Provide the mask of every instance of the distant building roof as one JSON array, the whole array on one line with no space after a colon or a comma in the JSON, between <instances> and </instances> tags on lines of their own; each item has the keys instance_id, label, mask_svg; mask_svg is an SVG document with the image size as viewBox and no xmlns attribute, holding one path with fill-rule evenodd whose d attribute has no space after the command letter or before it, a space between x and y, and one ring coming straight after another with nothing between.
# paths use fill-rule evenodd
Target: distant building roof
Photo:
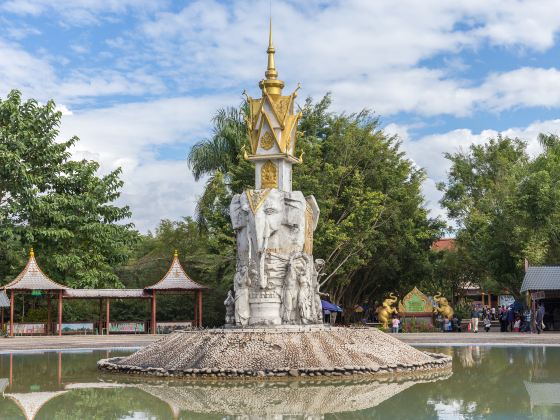
<instances>
[{"instance_id":1,"label":"distant building roof","mask_svg":"<svg viewBox=\"0 0 560 420\"><path fill-rule=\"evenodd\" d=\"M521 288L521 292L545 290L560 290L560 266L529 266L525 274Z\"/></svg>"},{"instance_id":2,"label":"distant building roof","mask_svg":"<svg viewBox=\"0 0 560 420\"><path fill-rule=\"evenodd\" d=\"M174 258L168 271L162 279L157 283L151 286L146 287L145 290L168 290L172 291L185 290L203 290L208 288L197 283L188 276L181 265L178 256L177 251L175 251Z\"/></svg>"},{"instance_id":3,"label":"distant building roof","mask_svg":"<svg viewBox=\"0 0 560 420\"><path fill-rule=\"evenodd\" d=\"M5 291L4 290L0 290L0 308L5 307L10 307L10 301Z\"/></svg>"},{"instance_id":4,"label":"distant building roof","mask_svg":"<svg viewBox=\"0 0 560 420\"><path fill-rule=\"evenodd\" d=\"M456 240L453 238L443 238L436 241L432 244L431 249L433 251L441 251L445 250L452 251L456 250Z\"/></svg>"},{"instance_id":5,"label":"distant building roof","mask_svg":"<svg viewBox=\"0 0 560 420\"><path fill-rule=\"evenodd\" d=\"M141 289L67 289L62 297L67 298L81 298L85 299L92 298L90 299L101 298L99 299L108 298L112 298L116 299L123 298L148 298L152 296Z\"/></svg>"},{"instance_id":6,"label":"distant building roof","mask_svg":"<svg viewBox=\"0 0 560 420\"><path fill-rule=\"evenodd\" d=\"M36 262L33 249L31 248L28 262L24 269L15 279L4 287L6 290L64 290L68 289L66 286L56 283L44 274Z\"/></svg>"}]
</instances>

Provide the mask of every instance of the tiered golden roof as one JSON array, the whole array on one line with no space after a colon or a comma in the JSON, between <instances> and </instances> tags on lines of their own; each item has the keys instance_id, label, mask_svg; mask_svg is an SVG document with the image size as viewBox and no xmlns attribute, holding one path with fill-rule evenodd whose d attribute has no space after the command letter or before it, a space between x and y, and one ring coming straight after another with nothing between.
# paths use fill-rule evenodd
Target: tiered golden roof
<instances>
[{"instance_id":1,"label":"tiered golden roof","mask_svg":"<svg viewBox=\"0 0 560 420\"><path fill-rule=\"evenodd\" d=\"M281 95L285 83L278 78L278 72L276 68L274 58L275 50L272 39L272 27L270 23L269 34L269 43L267 51L268 59L268 65L265 74L266 78L259 83L262 93L262 97L257 99L247 97L250 109L250 114L246 121L248 126L251 150L251 154L246 154L247 160L259 160L279 158L287 159L293 163L300 163L300 159L294 157L298 121L301 116L301 112L294 114L294 103L299 87L290 95L286 96Z\"/></svg>"}]
</instances>

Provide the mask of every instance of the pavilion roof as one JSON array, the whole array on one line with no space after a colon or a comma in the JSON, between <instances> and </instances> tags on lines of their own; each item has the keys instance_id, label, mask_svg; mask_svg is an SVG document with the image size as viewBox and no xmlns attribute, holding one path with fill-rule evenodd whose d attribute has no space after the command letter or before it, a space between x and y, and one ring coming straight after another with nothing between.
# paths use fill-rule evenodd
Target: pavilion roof
<instances>
[{"instance_id":1,"label":"pavilion roof","mask_svg":"<svg viewBox=\"0 0 560 420\"><path fill-rule=\"evenodd\" d=\"M4 289L9 290L66 290L69 288L58 283L57 283L44 274L36 262L33 249L31 248L28 262L22 272L17 276L15 280L4 286Z\"/></svg>"},{"instance_id":2,"label":"pavilion roof","mask_svg":"<svg viewBox=\"0 0 560 420\"><path fill-rule=\"evenodd\" d=\"M560 266L529 266L525 274L521 288L521 293L528 291L553 290L560 290Z\"/></svg>"},{"instance_id":3,"label":"pavilion roof","mask_svg":"<svg viewBox=\"0 0 560 420\"><path fill-rule=\"evenodd\" d=\"M175 252L173 260L169 269L163 278L155 284L151 286L145 287L145 290L171 290L175 291L184 290L202 290L207 289L207 287L199 284L190 278L184 270L179 260L177 251Z\"/></svg>"}]
</instances>

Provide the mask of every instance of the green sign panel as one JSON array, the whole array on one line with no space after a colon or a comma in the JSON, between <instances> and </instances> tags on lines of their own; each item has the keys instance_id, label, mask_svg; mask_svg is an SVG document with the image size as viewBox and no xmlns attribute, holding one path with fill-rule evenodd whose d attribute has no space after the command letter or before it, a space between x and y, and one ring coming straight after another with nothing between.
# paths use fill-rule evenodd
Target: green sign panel
<instances>
[{"instance_id":1,"label":"green sign panel","mask_svg":"<svg viewBox=\"0 0 560 420\"><path fill-rule=\"evenodd\" d=\"M425 310L425 302L417 295L412 295L408 300L404 302L405 309L407 313L417 313L424 312Z\"/></svg>"}]
</instances>

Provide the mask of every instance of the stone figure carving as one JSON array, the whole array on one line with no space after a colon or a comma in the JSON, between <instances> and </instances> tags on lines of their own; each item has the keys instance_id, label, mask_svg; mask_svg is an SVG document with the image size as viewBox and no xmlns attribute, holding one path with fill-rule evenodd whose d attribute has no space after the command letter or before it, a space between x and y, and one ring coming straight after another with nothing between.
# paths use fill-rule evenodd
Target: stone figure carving
<instances>
[{"instance_id":1,"label":"stone figure carving","mask_svg":"<svg viewBox=\"0 0 560 420\"><path fill-rule=\"evenodd\" d=\"M226 309L225 322L226 325L234 325L235 323L235 300L234 298L231 290L229 290L228 293L226 300L224 301L225 309Z\"/></svg>"},{"instance_id":2,"label":"stone figure carving","mask_svg":"<svg viewBox=\"0 0 560 420\"><path fill-rule=\"evenodd\" d=\"M290 261L285 279L283 288L282 307L282 324L294 324L296 319L295 318L298 299L298 288L297 277L298 275L295 267L293 263L293 257Z\"/></svg>"},{"instance_id":3,"label":"stone figure carving","mask_svg":"<svg viewBox=\"0 0 560 420\"><path fill-rule=\"evenodd\" d=\"M250 316L249 293L249 288L251 284L248 269L246 265L241 265L238 269L235 275L234 281L235 299L235 323L242 326L247 325Z\"/></svg>"},{"instance_id":4,"label":"stone figure carving","mask_svg":"<svg viewBox=\"0 0 560 420\"><path fill-rule=\"evenodd\" d=\"M316 259L314 262L312 280L312 286L315 293L313 297L314 301L313 309L314 315L318 322L323 322L323 314L321 300L320 288L321 284L320 279L324 274L323 272L325 265L325 261L322 259Z\"/></svg>"},{"instance_id":5,"label":"stone figure carving","mask_svg":"<svg viewBox=\"0 0 560 420\"><path fill-rule=\"evenodd\" d=\"M301 323L308 324L317 321L312 317L314 300L312 294L311 282L310 275L309 262L307 258L304 256L295 263L296 270L298 277L298 306Z\"/></svg>"},{"instance_id":6,"label":"stone figure carving","mask_svg":"<svg viewBox=\"0 0 560 420\"><path fill-rule=\"evenodd\" d=\"M439 307L434 307L434 313L437 314L441 314L445 319L446 317L449 321L453 318L454 312L453 308L449 305L448 300L439 292L433 297L436 302L437 302L438 306Z\"/></svg>"},{"instance_id":7,"label":"stone figure carving","mask_svg":"<svg viewBox=\"0 0 560 420\"><path fill-rule=\"evenodd\" d=\"M383 328L386 329L388 328L389 317L393 314L398 313L396 308L392 306L397 302L398 298L392 293L390 293L389 298L385 299L381 307L377 307L377 312L378 320L383 324Z\"/></svg>"}]
</instances>

